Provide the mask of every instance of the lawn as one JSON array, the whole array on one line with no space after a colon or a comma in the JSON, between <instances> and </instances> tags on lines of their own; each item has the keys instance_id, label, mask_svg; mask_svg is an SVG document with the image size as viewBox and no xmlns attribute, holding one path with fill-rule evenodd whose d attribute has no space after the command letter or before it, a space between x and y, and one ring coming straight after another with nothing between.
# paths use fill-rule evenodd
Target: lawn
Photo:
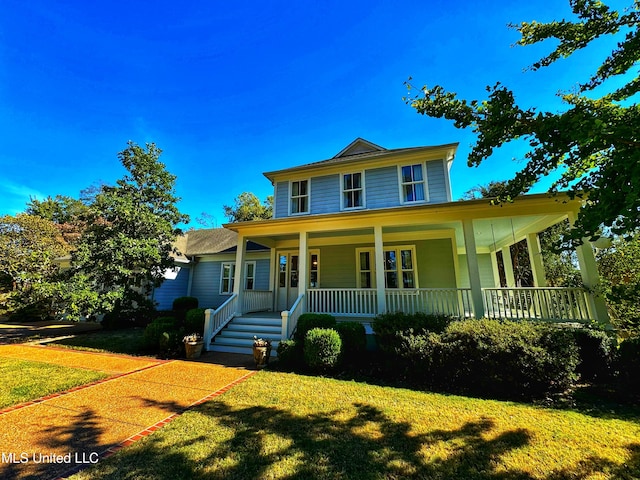
<instances>
[{"instance_id":1,"label":"lawn","mask_svg":"<svg viewBox=\"0 0 640 480\"><path fill-rule=\"evenodd\" d=\"M74 349L101 352L108 352L135 355L142 355L149 354L148 348L144 344L144 328L129 328L129 329L101 331L81 334L72 337L51 342L48 344Z\"/></svg>"},{"instance_id":2,"label":"lawn","mask_svg":"<svg viewBox=\"0 0 640 480\"><path fill-rule=\"evenodd\" d=\"M49 394L66 390L81 385L93 382L108 377L105 373L83 369L65 367L37 362L0 358L0 409L45 396Z\"/></svg>"},{"instance_id":3,"label":"lawn","mask_svg":"<svg viewBox=\"0 0 640 480\"><path fill-rule=\"evenodd\" d=\"M316 478L323 479L425 478L434 479L637 479L640 474L640 411L620 418L598 416L513 403L442 395L354 382L267 371L263 371L214 400L187 412L164 428L73 477L77 479L127 478L184 479Z\"/></svg>"}]
</instances>

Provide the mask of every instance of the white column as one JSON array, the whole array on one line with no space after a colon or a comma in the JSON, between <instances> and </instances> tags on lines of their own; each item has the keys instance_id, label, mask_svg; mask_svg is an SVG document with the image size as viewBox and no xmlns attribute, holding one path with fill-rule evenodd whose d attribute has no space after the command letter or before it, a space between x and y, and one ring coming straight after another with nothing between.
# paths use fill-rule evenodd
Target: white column
<instances>
[{"instance_id":1,"label":"white column","mask_svg":"<svg viewBox=\"0 0 640 480\"><path fill-rule=\"evenodd\" d=\"M308 234L305 230L299 233L299 260L298 273L299 277L298 282L298 295L302 295L306 293L307 286L308 282Z\"/></svg>"},{"instance_id":2,"label":"white column","mask_svg":"<svg viewBox=\"0 0 640 480\"><path fill-rule=\"evenodd\" d=\"M501 287L499 267L497 259L497 250L495 251L491 251L490 255L491 257L492 267L492 271L494 279L494 287L499 288Z\"/></svg>"},{"instance_id":3,"label":"white column","mask_svg":"<svg viewBox=\"0 0 640 480\"><path fill-rule=\"evenodd\" d=\"M535 287L545 287L547 286L539 238L537 233L531 233L526 236L527 245L534 284Z\"/></svg>"},{"instance_id":4,"label":"white column","mask_svg":"<svg viewBox=\"0 0 640 480\"><path fill-rule=\"evenodd\" d=\"M277 254L275 246L272 246L270 252L270 262L269 266L270 270L269 281L269 290L272 296L272 308L274 312L277 308L277 304L276 297L277 299L276 288L276 278L278 274Z\"/></svg>"},{"instance_id":5,"label":"white column","mask_svg":"<svg viewBox=\"0 0 640 480\"><path fill-rule=\"evenodd\" d=\"M384 255L383 239L381 226L376 226L374 229L375 262L376 278L377 302L378 315L386 312L385 280Z\"/></svg>"},{"instance_id":6,"label":"white column","mask_svg":"<svg viewBox=\"0 0 640 480\"><path fill-rule=\"evenodd\" d=\"M243 314L243 307L244 287L243 283L244 273L244 261L246 250L246 240L242 234L238 233L234 281L234 285L233 292L238 295L237 302L238 306L236 310L239 314Z\"/></svg>"},{"instance_id":7,"label":"white column","mask_svg":"<svg viewBox=\"0 0 640 480\"><path fill-rule=\"evenodd\" d=\"M501 249L506 280L508 288L514 288L516 285L512 259L510 246L506 246Z\"/></svg>"},{"instance_id":8,"label":"white column","mask_svg":"<svg viewBox=\"0 0 640 480\"><path fill-rule=\"evenodd\" d=\"M465 248L468 268L472 300L475 318L482 318L484 315L484 306L477 255L473 224L473 220L463 220L463 228L465 244Z\"/></svg>"}]
</instances>

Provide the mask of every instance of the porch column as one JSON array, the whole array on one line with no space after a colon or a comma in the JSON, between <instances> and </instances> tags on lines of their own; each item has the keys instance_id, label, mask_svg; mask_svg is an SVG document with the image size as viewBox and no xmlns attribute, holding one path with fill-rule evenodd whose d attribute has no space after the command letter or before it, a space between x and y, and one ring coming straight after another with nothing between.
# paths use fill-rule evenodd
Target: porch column
<instances>
[{"instance_id":1,"label":"porch column","mask_svg":"<svg viewBox=\"0 0 640 480\"><path fill-rule=\"evenodd\" d=\"M385 280L384 252L383 245L382 226L375 226L374 229L375 264L376 278L377 302L377 313L381 314L386 312Z\"/></svg>"},{"instance_id":2,"label":"porch column","mask_svg":"<svg viewBox=\"0 0 640 480\"><path fill-rule=\"evenodd\" d=\"M500 278L499 268L497 258L497 250L495 250L490 252L494 281L494 287L499 288L501 287Z\"/></svg>"},{"instance_id":3,"label":"porch column","mask_svg":"<svg viewBox=\"0 0 640 480\"><path fill-rule=\"evenodd\" d=\"M506 246L501 249L506 280L508 288L514 288L516 285L514 272L513 267L513 263L511 253L510 246Z\"/></svg>"},{"instance_id":4,"label":"porch column","mask_svg":"<svg viewBox=\"0 0 640 480\"><path fill-rule=\"evenodd\" d=\"M277 307L276 284L276 278L278 274L277 255L275 246L272 246L270 252L270 262L269 267L270 271L269 280L269 291L271 292L272 300L272 310L276 311Z\"/></svg>"},{"instance_id":5,"label":"porch column","mask_svg":"<svg viewBox=\"0 0 640 480\"><path fill-rule=\"evenodd\" d=\"M299 274L298 283L298 296L306 294L308 274L308 235L307 231L301 231L299 234L299 255L298 276Z\"/></svg>"},{"instance_id":6,"label":"porch column","mask_svg":"<svg viewBox=\"0 0 640 480\"><path fill-rule=\"evenodd\" d=\"M234 281L233 291L237 296L237 310L239 314L243 313L244 306L243 302L244 292L243 277L244 279L244 260L246 252L246 244L247 242L244 236L240 233L238 233L237 242L237 246L235 266Z\"/></svg>"},{"instance_id":7,"label":"porch column","mask_svg":"<svg viewBox=\"0 0 640 480\"><path fill-rule=\"evenodd\" d=\"M599 281L599 276L593 250L591 245L587 239L583 239L583 244L577 247L576 250L582 280L584 284L588 289L592 289L598 285ZM606 302L601 296L590 292L587 296L589 300L588 307L591 318L599 322L606 324L610 324ZM573 212L568 215L571 227L576 220L576 216Z\"/></svg>"},{"instance_id":8,"label":"porch column","mask_svg":"<svg viewBox=\"0 0 640 480\"><path fill-rule=\"evenodd\" d=\"M462 220L467 262L469 273L472 301L475 318L479 319L484 316L484 304L480 278L479 267L478 262L473 224L473 220Z\"/></svg>"},{"instance_id":9,"label":"porch column","mask_svg":"<svg viewBox=\"0 0 640 480\"><path fill-rule=\"evenodd\" d=\"M526 236L527 245L534 284L535 287L547 287L546 280L539 238L537 233L531 233Z\"/></svg>"}]
</instances>

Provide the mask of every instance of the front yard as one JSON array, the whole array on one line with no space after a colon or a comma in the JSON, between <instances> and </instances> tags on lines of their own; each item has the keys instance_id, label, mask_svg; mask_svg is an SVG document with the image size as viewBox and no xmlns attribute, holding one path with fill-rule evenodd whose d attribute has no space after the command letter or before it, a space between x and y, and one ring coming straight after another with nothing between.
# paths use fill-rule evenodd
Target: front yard
<instances>
[{"instance_id":1,"label":"front yard","mask_svg":"<svg viewBox=\"0 0 640 480\"><path fill-rule=\"evenodd\" d=\"M595 415L541 408L522 404L435 394L347 381L267 371L263 371L214 400L184 414L169 425L91 468L76 475L74 479L141 478L168 479L331 478L549 479L636 479L640 470L640 412L624 415Z\"/></svg>"}]
</instances>

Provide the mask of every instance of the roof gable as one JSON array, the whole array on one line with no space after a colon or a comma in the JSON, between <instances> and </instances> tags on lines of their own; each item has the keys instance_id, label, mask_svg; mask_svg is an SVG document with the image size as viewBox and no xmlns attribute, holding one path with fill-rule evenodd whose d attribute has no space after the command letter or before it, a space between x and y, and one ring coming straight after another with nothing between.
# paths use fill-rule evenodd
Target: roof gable
<instances>
[{"instance_id":1,"label":"roof gable","mask_svg":"<svg viewBox=\"0 0 640 480\"><path fill-rule=\"evenodd\" d=\"M365 153L378 152L385 151L386 149L373 143L359 137L358 137L337 154L333 157L334 159L354 155Z\"/></svg>"}]
</instances>

